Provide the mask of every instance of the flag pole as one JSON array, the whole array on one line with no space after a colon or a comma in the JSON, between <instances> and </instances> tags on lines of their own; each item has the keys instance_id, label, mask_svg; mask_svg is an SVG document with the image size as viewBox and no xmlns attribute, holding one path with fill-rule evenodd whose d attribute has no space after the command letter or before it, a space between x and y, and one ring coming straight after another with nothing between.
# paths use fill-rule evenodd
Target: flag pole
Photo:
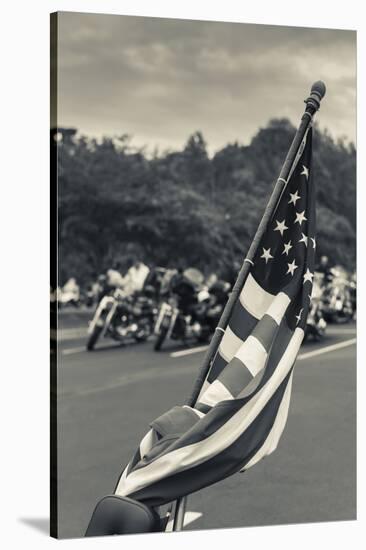
<instances>
[{"instance_id":1,"label":"flag pole","mask_svg":"<svg viewBox=\"0 0 366 550\"><path fill-rule=\"evenodd\" d=\"M320 80L313 84L309 97L305 100L306 106L300 124L294 137L266 208L250 247L239 272L238 276L205 355L203 362L191 394L185 404L193 407L196 403L214 358L216 354L232 313L235 304L242 290L247 278L260 242L274 213L279 200L286 186L299 150L307 131L311 125L313 117L320 107L320 103L326 92L325 84ZM187 497L182 497L176 501L176 505L174 510L173 531L179 531L183 528Z\"/></svg>"}]
</instances>

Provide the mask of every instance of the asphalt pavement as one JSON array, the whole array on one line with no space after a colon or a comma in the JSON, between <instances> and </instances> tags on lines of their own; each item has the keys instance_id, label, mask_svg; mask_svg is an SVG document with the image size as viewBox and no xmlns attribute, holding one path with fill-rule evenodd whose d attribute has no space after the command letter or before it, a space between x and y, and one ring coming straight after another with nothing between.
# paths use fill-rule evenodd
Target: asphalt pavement
<instances>
[{"instance_id":1,"label":"asphalt pavement","mask_svg":"<svg viewBox=\"0 0 366 550\"><path fill-rule=\"evenodd\" d=\"M288 421L277 451L245 473L236 475L192 495L188 499L187 530L328 521L356 519L356 326L352 324L328 326L327 337L320 343L309 342L303 345L295 369L292 397ZM190 392L204 352L170 343L160 352L153 352L152 342L122 346L106 339L92 352L85 351L86 327L90 312L74 310L60 314L58 354L58 399L59 537L64 538L83 536L95 504L105 494L112 493L119 476L148 427L148 423L173 405L183 403Z\"/></svg>"}]
</instances>

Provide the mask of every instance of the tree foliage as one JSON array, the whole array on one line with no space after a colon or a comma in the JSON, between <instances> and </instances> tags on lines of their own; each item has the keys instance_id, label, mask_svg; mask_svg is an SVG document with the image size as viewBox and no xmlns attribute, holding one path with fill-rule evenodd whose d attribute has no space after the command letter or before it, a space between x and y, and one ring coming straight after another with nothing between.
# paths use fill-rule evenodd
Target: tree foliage
<instances>
[{"instance_id":1,"label":"tree foliage","mask_svg":"<svg viewBox=\"0 0 366 550\"><path fill-rule=\"evenodd\" d=\"M101 142L79 135L72 129L59 129L58 158L59 277L61 285L69 276L75 276L82 283L109 267L117 259L123 262L129 256L136 255L147 263L168 266L193 265L207 272L213 270L224 273L235 260L242 259L251 241L296 129L285 119L270 121L267 127L260 129L247 147L237 143L228 144L210 159L202 133L197 132L190 136L183 150L148 156L144 150L132 147L130 137L125 135L115 138L104 138ZM353 268L355 263L356 153L354 146L340 140L336 142L326 133L315 129L313 165L317 194L318 253L328 255L332 261Z\"/></svg>"}]
</instances>

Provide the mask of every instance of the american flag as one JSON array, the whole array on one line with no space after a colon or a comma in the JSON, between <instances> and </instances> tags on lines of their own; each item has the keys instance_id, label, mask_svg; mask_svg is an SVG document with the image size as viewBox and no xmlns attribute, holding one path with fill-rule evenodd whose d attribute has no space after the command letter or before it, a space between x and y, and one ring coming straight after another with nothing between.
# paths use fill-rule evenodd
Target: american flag
<instances>
[{"instance_id":1,"label":"american flag","mask_svg":"<svg viewBox=\"0 0 366 550\"><path fill-rule=\"evenodd\" d=\"M195 406L176 406L150 424L150 429L141 442L133 458L122 473L115 490L116 494L131 497L152 506L164 504L203 488L239 471L245 471L276 449L288 416L294 365L303 338L311 298L316 244L315 237L315 195L312 179L311 159L312 147L312 128L307 133L304 146L261 241L242 291L236 304L207 377Z\"/></svg>"}]
</instances>

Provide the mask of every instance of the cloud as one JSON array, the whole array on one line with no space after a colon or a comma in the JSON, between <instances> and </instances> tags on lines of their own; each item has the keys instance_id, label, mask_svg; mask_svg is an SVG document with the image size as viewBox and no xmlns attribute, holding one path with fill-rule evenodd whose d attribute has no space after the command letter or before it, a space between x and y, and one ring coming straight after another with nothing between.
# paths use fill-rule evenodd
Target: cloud
<instances>
[{"instance_id":1,"label":"cloud","mask_svg":"<svg viewBox=\"0 0 366 550\"><path fill-rule=\"evenodd\" d=\"M259 126L265 125L270 118L288 116L297 125L303 107L302 102L314 80L323 79L327 85L327 95L318 118L322 127L326 126L334 136L344 135L355 141L356 85L356 33L352 31L189 21L168 19L69 13L60 13L59 18L59 121L61 125L75 126L84 133L96 136L128 133L134 135L134 144L161 147L181 147L192 132L198 129L202 130L212 152L230 141L248 142Z\"/></svg>"}]
</instances>

